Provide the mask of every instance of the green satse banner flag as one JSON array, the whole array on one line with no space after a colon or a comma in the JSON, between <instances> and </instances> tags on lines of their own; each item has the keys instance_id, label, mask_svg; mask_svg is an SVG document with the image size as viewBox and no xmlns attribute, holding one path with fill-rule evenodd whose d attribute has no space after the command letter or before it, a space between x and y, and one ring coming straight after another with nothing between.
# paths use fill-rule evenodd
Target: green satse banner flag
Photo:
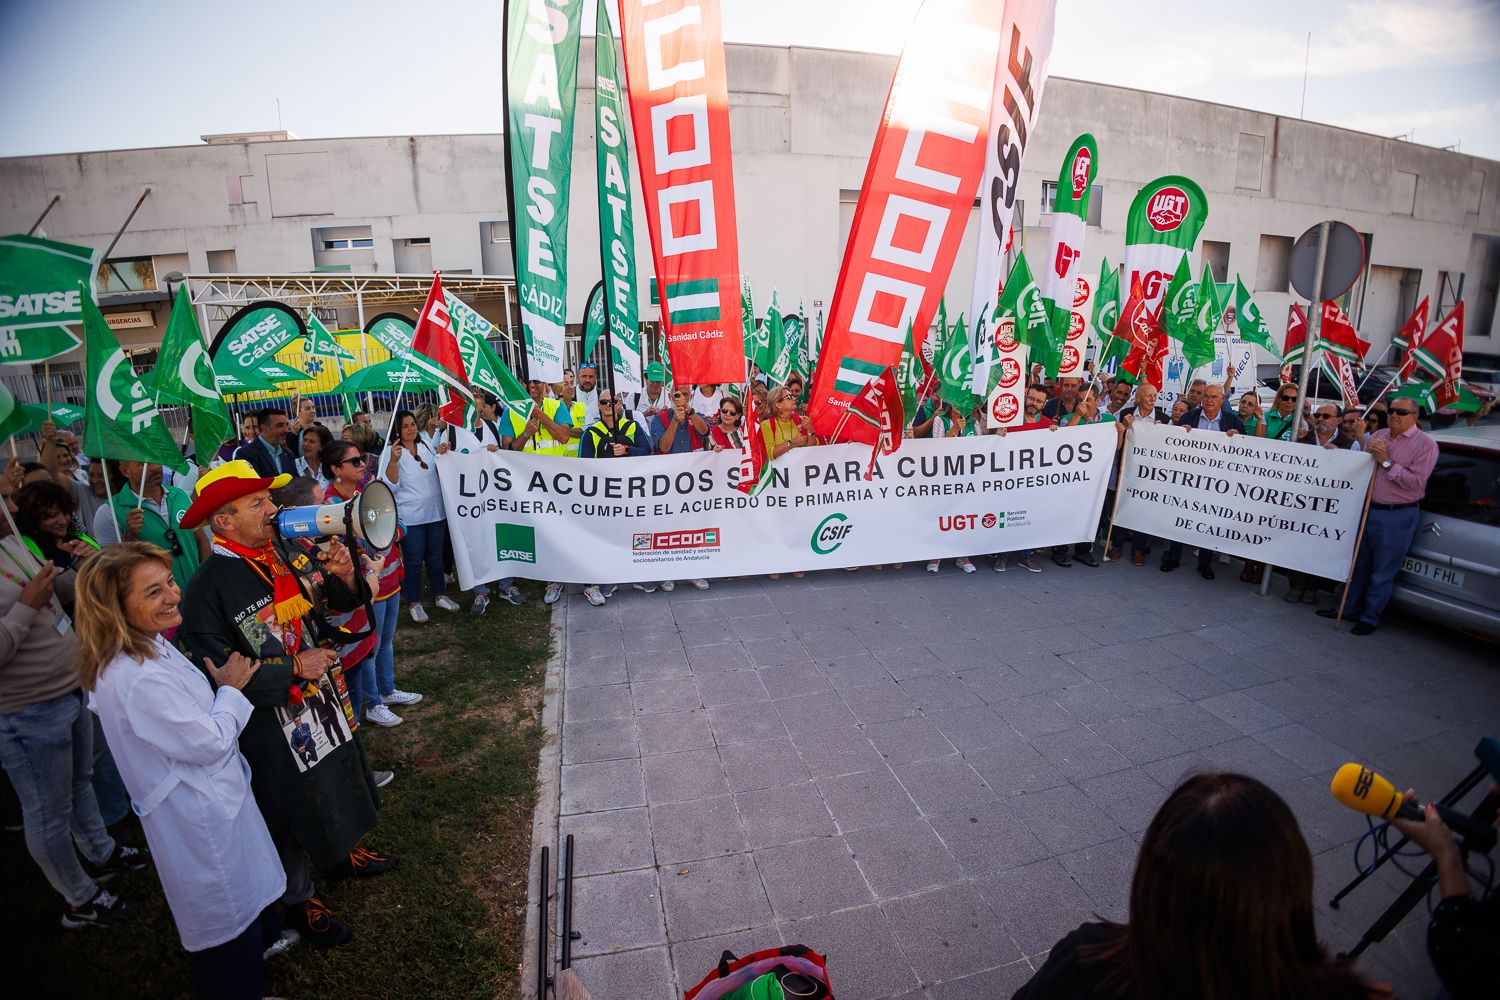
<instances>
[{"instance_id":1,"label":"green satse banner flag","mask_svg":"<svg viewBox=\"0 0 1500 1000\"><path fill-rule=\"evenodd\" d=\"M414 335L414 322L406 317L394 314L386 314L374 318L367 323L365 333L373 338L395 358L403 359L411 352ZM452 309L450 300L450 317Z\"/></svg>"},{"instance_id":2,"label":"green satse banner flag","mask_svg":"<svg viewBox=\"0 0 1500 1000\"><path fill-rule=\"evenodd\" d=\"M615 392L640 392L643 386L638 300L638 277L635 264L632 195L629 180L629 147L615 45L605 0L598 0L595 53L596 153L601 249L606 296L606 320L609 325L610 362L613 372L613 387Z\"/></svg>"},{"instance_id":3,"label":"green satse banner flag","mask_svg":"<svg viewBox=\"0 0 1500 1000\"><path fill-rule=\"evenodd\" d=\"M84 452L89 458L140 461L159 464L184 472L188 465L176 445L148 391L136 375L124 353L84 286L80 284L86 357L86 382L87 402L85 419Z\"/></svg>"},{"instance_id":4,"label":"green satse banner flag","mask_svg":"<svg viewBox=\"0 0 1500 1000\"><path fill-rule=\"evenodd\" d=\"M186 283L179 288L153 373L152 390L158 402L165 401L190 407L190 418L197 454L208 455L233 436L234 425L220 392L204 346L202 335L188 296Z\"/></svg>"},{"instance_id":5,"label":"green satse banner flag","mask_svg":"<svg viewBox=\"0 0 1500 1000\"><path fill-rule=\"evenodd\" d=\"M523 420L529 419L535 404L522 384L498 356L489 343L489 338L498 335L498 330L489 321L451 293L444 295L449 309L450 322L468 377L472 383L485 389L501 399L507 408L515 409Z\"/></svg>"},{"instance_id":6,"label":"green satse banner flag","mask_svg":"<svg viewBox=\"0 0 1500 1000\"><path fill-rule=\"evenodd\" d=\"M518 291L530 378L554 383L563 380L566 315L567 242L577 72L582 0L550 0L546 3L519 1L507 4L506 74L507 134L510 155L509 174L513 202L511 214Z\"/></svg>"},{"instance_id":7,"label":"green satse banner flag","mask_svg":"<svg viewBox=\"0 0 1500 1000\"><path fill-rule=\"evenodd\" d=\"M1031 363L1043 364L1045 372L1054 373L1060 368L1061 357L1060 344L1056 343L1051 331L1049 311L1029 267L1024 251L1017 253L1016 260L996 307L996 322L1006 313L1014 315L1015 339L1031 349Z\"/></svg>"},{"instance_id":8,"label":"green satse banner flag","mask_svg":"<svg viewBox=\"0 0 1500 1000\"><path fill-rule=\"evenodd\" d=\"M20 234L0 237L0 329L20 329L57 326L82 321L82 302L87 299L94 280L94 249Z\"/></svg>"},{"instance_id":9,"label":"green satse banner flag","mask_svg":"<svg viewBox=\"0 0 1500 1000\"><path fill-rule=\"evenodd\" d=\"M580 358L583 363L593 360L597 344L605 329L606 319L604 292L604 283L601 279L590 292L585 312L585 325Z\"/></svg>"},{"instance_id":10,"label":"green satse banner flag","mask_svg":"<svg viewBox=\"0 0 1500 1000\"><path fill-rule=\"evenodd\" d=\"M0 443L26 431L30 421L28 415L20 406L4 383L0 381Z\"/></svg>"},{"instance_id":11,"label":"green satse banner flag","mask_svg":"<svg viewBox=\"0 0 1500 1000\"><path fill-rule=\"evenodd\" d=\"M80 341L66 327L0 328L0 364L17 365L39 363L73 351L79 346Z\"/></svg>"},{"instance_id":12,"label":"green satse banner flag","mask_svg":"<svg viewBox=\"0 0 1500 1000\"><path fill-rule=\"evenodd\" d=\"M411 366L404 358L393 358L362 368L348 376L336 387L336 391L343 394L404 390L409 393L431 390L440 387L437 379L420 369Z\"/></svg>"},{"instance_id":13,"label":"green satse banner flag","mask_svg":"<svg viewBox=\"0 0 1500 1000\"><path fill-rule=\"evenodd\" d=\"M1274 341L1261 312L1240 278L1236 276L1234 293L1235 301L1235 320L1240 339L1259 345L1280 361L1282 354Z\"/></svg>"},{"instance_id":14,"label":"green satse banner flag","mask_svg":"<svg viewBox=\"0 0 1500 1000\"><path fill-rule=\"evenodd\" d=\"M278 353L308 336L299 314L280 302L263 301L250 304L234 314L221 329L211 349L211 363L216 374L228 376L236 383L252 384L267 380L273 382L303 379L308 377L273 360Z\"/></svg>"},{"instance_id":15,"label":"green satse banner flag","mask_svg":"<svg viewBox=\"0 0 1500 1000\"><path fill-rule=\"evenodd\" d=\"M28 417L29 425L28 430L40 431L43 423L50 418L56 427L68 426L82 420L86 413L84 409L70 404L54 403L49 406L40 403L36 404L21 404Z\"/></svg>"}]
</instances>

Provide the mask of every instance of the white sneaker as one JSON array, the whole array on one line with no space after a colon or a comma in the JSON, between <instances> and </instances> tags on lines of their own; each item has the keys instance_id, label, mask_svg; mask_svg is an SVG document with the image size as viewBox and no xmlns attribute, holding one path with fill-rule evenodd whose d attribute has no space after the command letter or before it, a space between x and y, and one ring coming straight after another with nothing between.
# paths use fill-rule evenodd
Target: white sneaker
<instances>
[{"instance_id":1,"label":"white sneaker","mask_svg":"<svg viewBox=\"0 0 1500 1000\"><path fill-rule=\"evenodd\" d=\"M420 703L425 698L422 694L403 691L398 688L389 693L381 696L382 702L386 704L413 705Z\"/></svg>"},{"instance_id":2,"label":"white sneaker","mask_svg":"<svg viewBox=\"0 0 1500 1000\"><path fill-rule=\"evenodd\" d=\"M966 558L960 558L955 561L958 566L965 573L969 575L977 571L970 559Z\"/></svg>"},{"instance_id":3,"label":"white sneaker","mask_svg":"<svg viewBox=\"0 0 1500 1000\"><path fill-rule=\"evenodd\" d=\"M282 930L280 934L272 944L263 951L263 959L268 961L287 952L300 941L300 933L294 929L288 928Z\"/></svg>"},{"instance_id":4,"label":"white sneaker","mask_svg":"<svg viewBox=\"0 0 1500 1000\"><path fill-rule=\"evenodd\" d=\"M618 585L609 584L611 585L603 585L601 589L604 596L607 598L613 597L618 588Z\"/></svg>"},{"instance_id":5,"label":"white sneaker","mask_svg":"<svg viewBox=\"0 0 1500 1000\"><path fill-rule=\"evenodd\" d=\"M393 771L387 770L373 770L372 775L376 788L383 788L389 785L393 779L394 775Z\"/></svg>"},{"instance_id":6,"label":"white sneaker","mask_svg":"<svg viewBox=\"0 0 1500 1000\"><path fill-rule=\"evenodd\" d=\"M446 595L441 595L436 598L435 604L439 608L451 612L456 612L460 610L458 603Z\"/></svg>"},{"instance_id":7,"label":"white sneaker","mask_svg":"<svg viewBox=\"0 0 1500 1000\"><path fill-rule=\"evenodd\" d=\"M657 589L657 585L653 583L635 583L631 586L637 590L647 593L654 593Z\"/></svg>"},{"instance_id":8,"label":"white sneaker","mask_svg":"<svg viewBox=\"0 0 1500 1000\"><path fill-rule=\"evenodd\" d=\"M382 727L389 728L401 725L403 720L382 703L366 711L366 721Z\"/></svg>"},{"instance_id":9,"label":"white sneaker","mask_svg":"<svg viewBox=\"0 0 1500 1000\"><path fill-rule=\"evenodd\" d=\"M931 561L926 564L926 572L934 574L939 573L940 561Z\"/></svg>"},{"instance_id":10,"label":"white sneaker","mask_svg":"<svg viewBox=\"0 0 1500 1000\"><path fill-rule=\"evenodd\" d=\"M413 622L420 624L429 622L429 617L424 607L420 604L413 604L410 608L410 616Z\"/></svg>"},{"instance_id":11,"label":"white sneaker","mask_svg":"<svg viewBox=\"0 0 1500 1000\"><path fill-rule=\"evenodd\" d=\"M544 604L549 605L555 604L561 597L565 589L563 584L559 583L549 583L544 594Z\"/></svg>"},{"instance_id":12,"label":"white sneaker","mask_svg":"<svg viewBox=\"0 0 1500 1000\"><path fill-rule=\"evenodd\" d=\"M660 589L665 592L671 592L675 590L676 582L668 580L670 581L663 581L660 585Z\"/></svg>"},{"instance_id":13,"label":"white sneaker","mask_svg":"<svg viewBox=\"0 0 1500 1000\"><path fill-rule=\"evenodd\" d=\"M689 582L698 590L705 590L709 589L709 582L705 579L694 579Z\"/></svg>"},{"instance_id":14,"label":"white sneaker","mask_svg":"<svg viewBox=\"0 0 1500 1000\"><path fill-rule=\"evenodd\" d=\"M606 603L606 599L599 586L589 586L584 588L583 594L590 604L594 606L602 606Z\"/></svg>"},{"instance_id":15,"label":"white sneaker","mask_svg":"<svg viewBox=\"0 0 1500 1000\"><path fill-rule=\"evenodd\" d=\"M1002 573L1006 571L1008 563L1008 555L1003 554L995 557L994 568L994 572Z\"/></svg>"}]
</instances>

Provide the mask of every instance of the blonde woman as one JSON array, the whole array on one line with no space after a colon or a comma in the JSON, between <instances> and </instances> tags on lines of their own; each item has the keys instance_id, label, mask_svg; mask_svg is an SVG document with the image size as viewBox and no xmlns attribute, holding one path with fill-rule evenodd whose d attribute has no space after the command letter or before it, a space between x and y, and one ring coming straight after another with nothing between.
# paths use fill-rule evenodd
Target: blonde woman
<instances>
[{"instance_id":1,"label":"blonde woman","mask_svg":"<svg viewBox=\"0 0 1500 1000\"><path fill-rule=\"evenodd\" d=\"M804 419L796 414L797 400L790 390L783 386L770 391L767 404L771 416L762 422L760 427L769 457L778 459L793 448L818 444L817 439Z\"/></svg>"},{"instance_id":2,"label":"blonde woman","mask_svg":"<svg viewBox=\"0 0 1500 1000\"><path fill-rule=\"evenodd\" d=\"M208 678L161 635L181 625L180 596L168 552L143 542L125 542L106 548L87 562L77 581L79 670L155 857L157 870L184 948L189 952L195 993L199 996L260 998L267 993L262 954L282 930L273 905L285 890L285 874L267 827L250 790L250 768L237 745L253 708L241 691L260 667L236 652L220 669L205 661Z\"/></svg>"}]
</instances>

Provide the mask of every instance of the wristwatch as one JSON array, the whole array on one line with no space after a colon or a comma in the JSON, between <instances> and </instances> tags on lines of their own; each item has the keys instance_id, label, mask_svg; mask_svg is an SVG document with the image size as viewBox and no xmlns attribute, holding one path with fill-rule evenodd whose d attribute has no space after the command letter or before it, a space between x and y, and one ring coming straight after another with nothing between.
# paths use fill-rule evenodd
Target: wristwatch
<instances>
[{"instance_id":1,"label":"wristwatch","mask_svg":"<svg viewBox=\"0 0 1500 1000\"><path fill-rule=\"evenodd\" d=\"M1381 468L1385 470L1389 470L1392 466L1392 460L1386 459L1380 463Z\"/></svg>"}]
</instances>

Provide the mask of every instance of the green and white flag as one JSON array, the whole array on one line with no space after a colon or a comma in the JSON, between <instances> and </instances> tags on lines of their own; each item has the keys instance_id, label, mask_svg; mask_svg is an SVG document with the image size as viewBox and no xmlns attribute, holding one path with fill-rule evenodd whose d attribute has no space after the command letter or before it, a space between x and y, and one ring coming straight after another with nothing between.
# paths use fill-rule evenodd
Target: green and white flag
<instances>
[{"instance_id":1,"label":"green and white flag","mask_svg":"<svg viewBox=\"0 0 1500 1000\"><path fill-rule=\"evenodd\" d=\"M783 319L786 340L789 346L790 360L789 374L797 372L807 382L811 373L810 359L807 340L807 326L806 319L799 306L799 312L795 314L787 314Z\"/></svg>"},{"instance_id":2,"label":"green and white flag","mask_svg":"<svg viewBox=\"0 0 1500 1000\"><path fill-rule=\"evenodd\" d=\"M1055 377L1061 362L1061 342L1051 331L1049 310L1027 261L1024 251L1017 253L1017 258L997 304L996 311L997 324L1007 312L1014 316L1014 340L1030 348L1030 364L1043 364L1045 373Z\"/></svg>"},{"instance_id":3,"label":"green and white flag","mask_svg":"<svg viewBox=\"0 0 1500 1000\"><path fill-rule=\"evenodd\" d=\"M556 383L563 379L566 320L567 248L577 71L582 0L552 0L506 4L506 103L508 114L505 130L509 148L508 177L517 284L530 378Z\"/></svg>"},{"instance_id":4,"label":"green and white flag","mask_svg":"<svg viewBox=\"0 0 1500 1000\"><path fill-rule=\"evenodd\" d=\"M789 373L791 360L786 325L779 308L775 291L773 290L772 300L765 320L762 325L767 343L766 352L769 364L763 369L775 386L784 384Z\"/></svg>"},{"instance_id":5,"label":"green and white flag","mask_svg":"<svg viewBox=\"0 0 1500 1000\"><path fill-rule=\"evenodd\" d=\"M599 0L596 19L595 68L596 157L601 246L606 292L606 321L609 326L609 346L614 392L641 392L643 384L638 298L638 276L635 264L632 192L629 180L629 139L625 123L624 102L615 45L605 0Z\"/></svg>"},{"instance_id":6,"label":"green and white flag","mask_svg":"<svg viewBox=\"0 0 1500 1000\"><path fill-rule=\"evenodd\" d=\"M158 405L163 401L190 407L190 417L195 446L198 454L209 455L234 435L234 424L218 388L196 317L188 296L187 285L179 287L152 376L152 390Z\"/></svg>"},{"instance_id":7,"label":"green and white flag","mask_svg":"<svg viewBox=\"0 0 1500 1000\"><path fill-rule=\"evenodd\" d=\"M1097 360L1096 369L1102 372L1110 361L1122 362L1129 350L1129 340L1113 335L1120 313L1119 288L1119 273L1105 258L1101 262L1101 269L1094 301L1092 321L1101 349Z\"/></svg>"},{"instance_id":8,"label":"green and white flag","mask_svg":"<svg viewBox=\"0 0 1500 1000\"><path fill-rule=\"evenodd\" d=\"M943 347L939 363L940 385L940 398L955 407L966 416L972 411L974 396L972 383L973 373L972 354L963 316L961 314L958 321L949 333Z\"/></svg>"},{"instance_id":9,"label":"green and white flag","mask_svg":"<svg viewBox=\"0 0 1500 1000\"><path fill-rule=\"evenodd\" d=\"M308 335L303 342L303 353L333 359L337 361L356 361L355 356L341 345L314 312L308 310L305 320Z\"/></svg>"},{"instance_id":10,"label":"green and white flag","mask_svg":"<svg viewBox=\"0 0 1500 1000\"><path fill-rule=\"evenodd\" d=\"M1081 378L1088 344L1086 315L1088 282L1081 272L1088 209L1099 160L1097 145L1092 134L1084 133L1076 137L1062 161L1053 200L1048 251L1039 281L1042 295L1048 306L1049 327L1060 361L1055 371L1049 364L1048 374L1060 377Z\"/></svg>"},{"instance_id":11,"label":"green and white flag","mask_svg":"<svg viewBox=\"0 0 1500 1000\"><path fill-rule=\"evenodd\" d=\"M1183 252L1163 299L1162 325L1169 337L1179 342L1185 342L1196 330L1198 286L1194 282L1191 275L1191 268L1187 255Z\"/></svg>"},{"instance_id":12,"label":"green and white flag","mask_svg":"<svg viewBox=\"0 0 1500 1000\"><path fill-rule=\"evenodd\" d=\"M70 404L53 402L50 406L45 404L21 404L23 409L28 415L30 423L29 430L40 431L43 423L50 419L56 427L64 427L76 423L84 418L86 412L83 408Z\"/></svg>"},{"instance_id":13,"label":"green and white flag","mask_svg":"<svg viewBox=\"0 0 1500 1000\"><path fill-rule=\"evenodd\" d=\"M753 363L756 357L756 340L758 335L753 304L751 287L747 277L742 274L741 279L741 314L744 340L747 359Z\"/></svg>"},{"instance_id":14,"label":"green and white flag","mask_svg":"<svg viewBox=\"0 0 1500 1000\"><path fill-rule=\"evenodd\" d=\"M89 458L137 461L160 464L183 472L188 467L145 386L137 376L114 335L109 329L84 285L80 282L78 286L82 303L87 400L85 421L84 452Z\"/></svg>"},{"instance_id":15,"label":"green and white flag","mask_svg":"<svg viewBox=\"0 0 1500 1000\"><path fill-rule=\"evenodd\" d=\"M529 419L535 404L526 389L494 351L488 341L491 336L498 336L499 332L490 322L450 292L445 294L450 323L470 382L490 392L502 400L505 406L516 411L523 420ZM470 424L473 414L468 414Z\"/></svg>"},{"instance_id":16,"label":"green and white flag","mask_svg":"<svg viewBox=\"0 0 1500 1000\"><path fill-rule=\"evenodd\" d=\"M27 431L31 422L27 412L23 410L7 387L0 380L0 443Z\"/></svg>"},{"instance_id":17,"label":"green and white flag","mask_svg":"<svg viewBox=\"0 0 1500 1000\"><path fill-rule=\"evenodd\" d=\"M277 354L293 345L306 340L308 334L299 314L281 302L264 300L247 305L230 317L216 337L210 350L211 364L216 374L228 380L220 382L220 390L229 391L231 385L246 384L262 389L258 383L313 379L274 360Z\"/></svg>"},{"instance_id":18,"label":"green and white flag","mask_svg":"<svg viewBox=\"0 0 1500 1000\"><path fill-rule=\"evenodd\" d=\"M595 284L588 298L585 311L584 333L581 347L580 364L593 361L598 342L604 333L607 320L605 304L605 282L601 280Z\"/></svg>"},{"instance_id":19,"label":"green and white flag","mask_svg":"<svg viewBox=\"0 0 1500 1000\"><path fill-rule=\"evenodd\" d=\"M908 324L904 349L896 368L896 376L901 395L903 411L909 424L916 416L920 389L924 379L924 372L921 360L914 348L914 335L910 322Z\"/></svg>"},{"instance_id":20,"label":"green and white flag","mask_svg":"<svg viewBox=\"0 0 1500 1000\"><path fill-rule=\"evenodd\" d=\"M0 329L14 330L57 327L61 324L76 324L82 321L83 302L88 299L96 271L95 253L93 249L30 236L17 234L0 238Z\"/></svg>"},{"instance_id":21,"label":"green and white flag","mask_svg":"<svg viewBox=\"0 0 1500 1000\"><path fill-rule=\"evenodd\" d=\"M1240 339L1254 343L1266 350L1280 362L1282 356L1281 351L1274 341L1261 312L1241 280L1237 274L1235 285L1235 319Z\"/></svg>"},{"instance_id":22,"label":"green and white flag","mask_svg":"<svg viewBox=\"0 0 1500 1000\"><path fill-rule=\"evenodd\" d=\"M60 326L19 328L10 327L0 328L0 364L15 365L29 365L42 362L73 351L79 346L80 341L67 328Z\"/></svg>"},{"instance_id":23,"label":"green and white flag","mask_svg":"<svg viewBox=\"0 0 1500 1000\"><path fill-rule=\"evenodd\" d=\"M365 333L376 340L393 358L406 359L411 353L415 330L413 320L400 314L389 313L376 316L366 323Z\"/></svg>"},{"instance_id":24,"label":"green and white flag","mask_svg":"<svg viewBox=\"0 0 1500 1000\"><path fill-rule=\"evenodd\" d=\"M1189 365L1196 368L1211 364L1216 354L1214 336L1222 316L1222 305L1219 301L1216 285L1206 260L1196 295L1195 315L1191 330L1183 342L1183 354Z\"/></svg>"}]
</instances>

